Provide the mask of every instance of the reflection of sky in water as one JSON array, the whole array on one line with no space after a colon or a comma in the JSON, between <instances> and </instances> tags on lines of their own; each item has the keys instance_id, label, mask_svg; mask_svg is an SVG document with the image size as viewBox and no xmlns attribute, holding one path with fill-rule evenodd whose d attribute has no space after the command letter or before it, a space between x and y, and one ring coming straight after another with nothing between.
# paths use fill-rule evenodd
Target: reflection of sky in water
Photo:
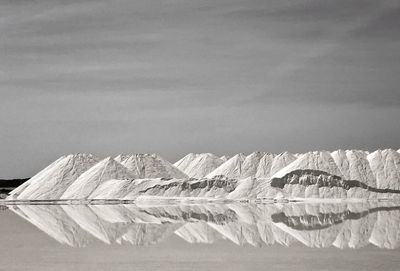
<instances>
[{"instance_id":1,"label":"reflection of sky in water","mask_svg":"<svg viewBox=\"0 0 400 271\"><path fill-rule=\"evenodd\" d=\"M267 270L269 266L284 270L352 270L359 268L363 270L397 270L400 265L399 255L400 237L400 207L392 203L310 204L264 204L254 205L233 203L222 205L216 204L194 205L152 205L148 206L124 205L29 205L9 206L9 210L0 211L0 229L3 234L0 239L1 265L6 270L18 269L25 270L28 265L34 270L69 270L71 266L78 270L155 270L208 270L212 269L251 270Z\"/></svg>"}]
</instances>

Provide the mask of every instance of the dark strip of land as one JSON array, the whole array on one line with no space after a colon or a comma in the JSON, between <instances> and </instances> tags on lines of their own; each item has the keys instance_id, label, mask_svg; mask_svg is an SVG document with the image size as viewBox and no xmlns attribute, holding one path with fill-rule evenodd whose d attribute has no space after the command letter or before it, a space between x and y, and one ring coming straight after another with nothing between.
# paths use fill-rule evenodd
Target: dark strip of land
<instances>
[{"instance_id":1,"label":"dark strip of land","mask_svg":"<svg viewBox=\"0 0 400 271\"><path fill-rule=\"evenodd\" d=\"M15 188L19 186L31 178L23 178L21 179L0 179L0 189L13 188Z\"/></svg>"}]
</instances>

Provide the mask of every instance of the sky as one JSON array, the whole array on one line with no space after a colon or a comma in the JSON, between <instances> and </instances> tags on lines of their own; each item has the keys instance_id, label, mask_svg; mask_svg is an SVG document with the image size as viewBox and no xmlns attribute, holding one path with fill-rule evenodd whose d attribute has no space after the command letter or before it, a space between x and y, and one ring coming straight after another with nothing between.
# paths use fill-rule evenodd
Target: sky
<instances>
[{"instance_id":1,"label":"sky","mask_svg":"<svg viewBox=\"0 0 400 271\"><path fill-rule=\"evenodd\" d=\"M173 162L190 152L212 152L218 155L257 151L280 152L302 152L313 150L400 148L400 1L336 0L257 1L245 0L192 1L188 0L113 0L70 0L3 0L0 4L0 178L29 177L61 155L80 152L91 153L103 157L126 153L157 153Z\"/></svg>"}]
</instances>

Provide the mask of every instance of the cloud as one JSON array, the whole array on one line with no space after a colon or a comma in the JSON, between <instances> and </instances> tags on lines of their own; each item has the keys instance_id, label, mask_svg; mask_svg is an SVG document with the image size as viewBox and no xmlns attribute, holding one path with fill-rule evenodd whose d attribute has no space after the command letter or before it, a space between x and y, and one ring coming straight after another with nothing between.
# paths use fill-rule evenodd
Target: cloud
<instances>
[{"instance_id":1,"label":"cloud","mask_svg":"<svg viewBox=\"0 0 400 271\"><path fill-rule=\"evenodd\" d=\"M11 176L20 170L14 165L8 165L7 160L14 155L16 160L29 164L31 156L43 162L59 154L82 148L103 153L126 150L157 151L168 157L177 158L185 152L214 151L221 154L258 149L274 151L360 146L378 146L382 143L393 144L400 134L398 122L400 55L398 48L399 1L322 1L310 0L288 1L229 0L213 1L80 1L42 0L38 1L1 1L0 6L0 27L2 34L0 41L0 109L1 137L8 141L0 147L2 171ZM344 127L344 134L332 133L331 127ZM24 172L34 173L36 163Z\"/></svg>"},{"instance_id":2,"label":"cloud","mask_svg":"<svg viewBox=\"0 0 400 271\"><path fill-rule=\"evenodd\" d=\"M265 1L263 4L255 5L251 8L243 7L229 12L225 15L234 19L259 20L258 19L300 22L305 22L320 23L320 21L340 22L344 20L353 20L355 16L359 16L368 12L370 12L381 6L378 1L369 0L369 1L362 0L350 1L345 0L325 1L305 0L307 1L299 1L271 6L270 1Z\"/></svg>"},{"instance_id":3,"label":"cloud","mask_svg":"<svg viewBox=\"0 0 400 271\"><path fill-rule=\"evenodd\" d=\"M384 42L390 42L390 41L394 42L400 40L400 33L399 29L400 21L400 7L396 7L398 8L393 8L383 13L378 17L371 21L363 27L361 27L354 32L354 38L360 39L371 42L371 40L380 40Z\"/></svg>"}]
</instances>

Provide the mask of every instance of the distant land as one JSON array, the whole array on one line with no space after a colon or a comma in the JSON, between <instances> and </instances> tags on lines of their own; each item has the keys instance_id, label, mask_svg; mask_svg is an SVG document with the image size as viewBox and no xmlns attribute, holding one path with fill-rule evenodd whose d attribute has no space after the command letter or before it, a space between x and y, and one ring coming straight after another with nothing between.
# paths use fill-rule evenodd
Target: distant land
<instances>
[{"instance_id":1,"label":"distant land","mask_svg":"<svg viewBox=\"0 0 400 271\"><path fill-rule=\"evenodd\" d=\"M10 188L14 188L17 187L25 182L31 178L22 178L20 179L0 179L0 189Z\"/></svg>"},{"instance_id":2,"label":"distant land","mask_svg":"<svg viewBox=\"0 0 400 271\"><path fill-rule=\"evenodd\" d=\"M0 179L0 199L4 199L10 191L19 186L31 178L23 178L21 179Z\"/></svg>"}]
</instances>

